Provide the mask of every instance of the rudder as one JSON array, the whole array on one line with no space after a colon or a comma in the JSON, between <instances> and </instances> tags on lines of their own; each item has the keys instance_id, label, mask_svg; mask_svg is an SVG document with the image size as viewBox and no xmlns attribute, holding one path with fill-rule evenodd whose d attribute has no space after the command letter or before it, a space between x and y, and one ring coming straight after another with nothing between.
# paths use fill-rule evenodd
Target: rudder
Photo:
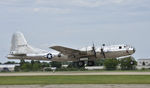
<instances>
[{"instance_id":1,"label":"rudder","mask_svg":"<svg viewBox=\"0 0 150 88\"><path fill-rule=\"evenodd\" d=\"M26 46L27 44L27 42L24 36L21 32L17 32L13 34L11 42L11 51L17 51L17 48L20 46Z\"/></svg>"}]
</instances>

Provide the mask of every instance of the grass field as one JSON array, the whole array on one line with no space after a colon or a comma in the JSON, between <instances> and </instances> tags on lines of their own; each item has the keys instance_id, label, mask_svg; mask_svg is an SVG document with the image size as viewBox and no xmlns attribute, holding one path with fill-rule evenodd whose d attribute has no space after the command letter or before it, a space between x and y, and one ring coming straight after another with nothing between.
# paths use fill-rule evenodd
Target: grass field
<instances>
[{"instance_id":1,"label":"grass field","mask_svg":"<svg viewBox=\"0 0 150 88\"><path fill-rule=\"evenodd\" d=\"M64 76L58 75L60 76L16 76L18 77L14 76L1 76L0 79L0 85L23 85L40 84L44 84L42 85L49 84L150 84L150 75L136 75L132 76L128 75L114 75L116 76L108 75L93 75L81 76L83 75L75 76Z\"/></svg>"}]
</instances>

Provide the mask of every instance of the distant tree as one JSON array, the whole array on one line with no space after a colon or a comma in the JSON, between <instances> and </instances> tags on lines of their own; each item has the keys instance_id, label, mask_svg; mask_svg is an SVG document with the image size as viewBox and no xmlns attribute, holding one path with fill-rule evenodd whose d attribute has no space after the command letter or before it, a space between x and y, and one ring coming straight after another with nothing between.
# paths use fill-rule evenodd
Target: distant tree
<instances>
[{"instance_id":1,"label":"distant tree","mask_svg":"<svg viewBox=\"0 0 150 88\"><path fill-rule=\"evenodd\" d=\"M78 68L77 63L78 62L71 62L69 63L67 68Z\"/></svg>"},{"instance_id":2,"label":"distant tree","mask_svg":"<svg viewBox=\"0 0 150 88\"><path fill-rule=\"evenodd\" d=\"M41 69L41 65L37 63L34 63L32 67L32 71L40 71Z\"/></svg>"},{"instance_id":3,"label":"distant tree","mask_svg":"<svg viewBox=\"0 0 150 88\"><path fill-rule=\"evenodd\" d=\"M42 64L38 61L36 61L32 64L31 62L32 67L32 71L40 71L42 67Z\"/></svg>"},{"instance_id":4,"label":"distant tree","mask_svg":"<svg viewBox=\"0 0 150 88\"><path fill-rule=\"evenodd\" d=\"M27 62L23 63L21 66L21 70L24 71L31 71L32 70L32 66L31 63Z\"/></svg>"},{"instance_id":5,"label":"distant tree","mask_svg":"<svg viewBox=\"0 0 150 88\"><path fill-rule=\"evenodd\" d=\"M26 61L22 59L21 61L20 59L20 66L22 66L25 62Z\"/></svg>"},{"instance_id":6,"label":"distant tree","mask_svg":"<svg viewBox=\"0 0 150 88\"><path fill-rule=\"evenodd\" d=\"M31 60L31 64L33 67L34 62L35 64L34 60Z\"/></svg>"},{"instance_id":7,"label":"distant tree","mask_svg":"<svg viewBox=\"0 0 150 88\"><path fill-rule=\"evenodd\" d=\"M39 61L35 61L40 64L41 62L38 60Z\"/></svg>"},{"instance_id":8,"label":"distant tree","mask_svg":"<svg viewBox=\"0 0 150 88\"><path fill-rule=\"evenodd\" d=\"M20 66L15 66L15 67L14 71L17 72L21 71L20 70Z\"/></svg>"},{"instance_id":9,"label":"distant tree","mask_svg":"<svg viewBox=\"0 0 150 88\"><path fill-rule=\"evenodd\" d=\"M52 61L51 63L51 67L54 67L61 68L62 65L61 62Z\"/></svg>"},{"instance_id":10,"label":"distant tree","mask_svg":"<svg viewBox=\"0 0 150 88\"><path fill-rule=\"evenodd\" d=\"M116 70L118 64L118 60L116 59L107 59L104 61L104 65L106 69L107 70Z\"/></svg>"},{"instance_id":11,"label":"distant tree","mask_svg":"<svg viewBox=\"0 0 150 88\"><path fill-rule=\"evenodd\" d=\"M124 58L120 60L120 64L121 70L134 70L136 65L137 65L137 63L134 59L133 57L126 57L128 58Z\"/></svg>"},{"instance_id":12,"label":"distant tree","mask_svg":"<svg viewBox=\"0 0 150 88\"><path fill-rule=\"evenodd\" d=\"M44 62L42 63L41 64L42 68L46 67L50 67L50 63Z\"/></svg>"},{"instance_id":13,"label":"distant tree","mask_svg":"<svg viewBox=\"0 0 150 88\"><path fill-rule=\"evenodd\" d=\"M95 66L103 66L104 64L105 59L99 59L95 61Z\"/></svg>"},{"instance_id":14,"label":"distant tree","mask_svg":"<svg viewBox=\"0 0 150 88\"><path fill-rule=\"evenodd\" d=\"M18 64L16 62L12 61L8 61L8 62L3 63L5 64Z\"/></svg>"}]
</instances>

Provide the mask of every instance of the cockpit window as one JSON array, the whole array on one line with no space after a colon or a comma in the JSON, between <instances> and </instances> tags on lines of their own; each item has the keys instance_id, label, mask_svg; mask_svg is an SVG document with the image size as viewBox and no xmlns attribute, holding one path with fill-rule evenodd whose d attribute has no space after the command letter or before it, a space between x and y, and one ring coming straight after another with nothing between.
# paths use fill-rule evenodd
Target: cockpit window
<instances>
[{"instance_id":1,"label":"cockpit window","mask_svg":"<svg viewBox=\"0 0 150 88\"><path fill-rule=\"evenodd\" d=\"M122 46L119 46L119 49L122 49Z\"/></svg>"}]
</instances>

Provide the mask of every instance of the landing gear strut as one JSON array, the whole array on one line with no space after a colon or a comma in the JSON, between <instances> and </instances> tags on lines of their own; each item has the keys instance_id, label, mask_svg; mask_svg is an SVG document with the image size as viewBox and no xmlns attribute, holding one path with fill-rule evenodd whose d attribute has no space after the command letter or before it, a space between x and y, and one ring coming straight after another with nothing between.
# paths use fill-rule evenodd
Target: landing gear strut
<instances>
[{"instance_id":1,"label":"landing gear strut","mask_svg":"<svg viewBox=\"0 0 150 88\"><path fill-rule=\"evenodd\" d=\"M94 61L88 61L87 66L94 66L95 62L94 64Z\"/></svg>"},{"instance_id":2,"label":"landing gear strut","mask_svg":"<svg viewBox=\"0 0 150 88\"><path fill-rule=\"evenodd\" d=\"M83 61L77 61L79 62L74 62L74 66L76 66L80 68L80 67L84 67L85 66L85 62ZM94 61L88 61L87 64L87 66L94 66L95 65Z\"/></svg>"}]
</instances>

